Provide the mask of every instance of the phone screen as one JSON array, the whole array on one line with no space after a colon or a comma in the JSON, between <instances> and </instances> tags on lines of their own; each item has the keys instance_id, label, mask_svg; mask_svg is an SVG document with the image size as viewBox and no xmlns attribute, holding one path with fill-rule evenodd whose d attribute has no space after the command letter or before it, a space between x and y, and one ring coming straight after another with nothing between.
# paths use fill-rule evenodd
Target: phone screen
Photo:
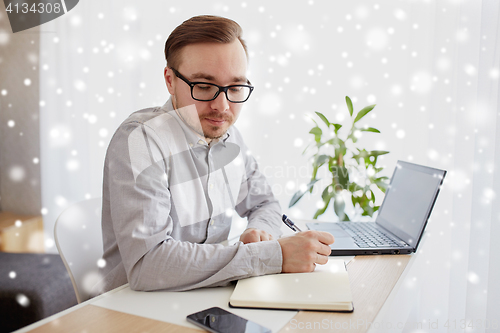
<instances>
[{"instance_id":1,"label":"phone screen","mask_svg":"<svg viewBox=\"0 0 500 333\"><path fill-rule=\"evenodd\" d=\"M188 321L211 332L220 333L271 333L271 330L256 323L243 318L218 307L214 307L187 316Z\"/></svg>"}]
</instances>

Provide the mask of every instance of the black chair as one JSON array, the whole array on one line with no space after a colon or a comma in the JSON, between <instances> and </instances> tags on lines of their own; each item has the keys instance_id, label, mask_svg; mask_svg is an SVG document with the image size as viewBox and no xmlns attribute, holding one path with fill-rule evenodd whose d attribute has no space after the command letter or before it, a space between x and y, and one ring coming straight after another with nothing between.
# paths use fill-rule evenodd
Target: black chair
<instances>
[{"instance_id":1,"label":"black chair","mask_svg":"<svg viewBox=\"0 0 500 333\"><path fill-rule=\"evenodd\" d=\"M55 254L11 253L0 252L0 333L13 331L66 309L77 304L77 301L71 281L64 265L59 255Z\"/></svg>"}]
</instances>

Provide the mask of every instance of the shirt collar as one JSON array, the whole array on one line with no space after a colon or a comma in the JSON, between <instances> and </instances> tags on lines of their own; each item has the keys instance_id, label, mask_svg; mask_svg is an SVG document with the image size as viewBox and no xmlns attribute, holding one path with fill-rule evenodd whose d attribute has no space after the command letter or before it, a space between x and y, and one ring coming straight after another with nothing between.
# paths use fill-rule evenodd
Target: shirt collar
<instances>
[{"instance_id":1,"label":"shirt collar","mask_svg":"<svg viewBox=\"0 0 500 333\"><path fill-rule=\"evenodd\" d=\"M171 115L177 120L184 132L187 140L190 147L202 146L206 146L208 145L204 138L202 138L184 122L184 120L178 115L173 106L172 100L170 97L165 104L160 108L167 112ZM226 142L230 135L227 131L220 139L216 139L212 140L209 146L213 146L220 142L225 148Z\"/></svg>"}]
</instances>

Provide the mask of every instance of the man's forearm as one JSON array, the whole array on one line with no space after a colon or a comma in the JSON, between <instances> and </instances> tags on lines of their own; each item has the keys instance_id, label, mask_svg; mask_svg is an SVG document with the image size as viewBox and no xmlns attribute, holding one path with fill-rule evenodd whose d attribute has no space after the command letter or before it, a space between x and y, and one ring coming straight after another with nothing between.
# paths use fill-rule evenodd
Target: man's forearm
<instances>
[{"instance_id":1,"label":"man's forearm","mask_svg":"<svg viewBox=\"0 0 500 333\"><path fill-rule=\"evenodd\" d=\"M263 230L267 232L272 235L274 239L278 239L282 235L281 228L281 214L279 202L275 201L268 202L263 204L254 210L249 213L248 218L248 224L247 228L253 228Z\"/></svg>"},{"instance_id":2,"label":"man's forearm","mask_svg":"<svg viewBox=\"0 0 500 333\"><path fill-rule=\"evenodd\" d=\"M281 272L282 259L281 248L277 241L271 241L248 244L238 243L232 246L225 246L218 244L195 244L187 242L182 242L171 239L153 248L134 265L126 268L130 286L134 290L148 291L157 290L182 291L204 287L223 286L231 281L252 276L277 273Z\"/></svg>"}]
</instances>

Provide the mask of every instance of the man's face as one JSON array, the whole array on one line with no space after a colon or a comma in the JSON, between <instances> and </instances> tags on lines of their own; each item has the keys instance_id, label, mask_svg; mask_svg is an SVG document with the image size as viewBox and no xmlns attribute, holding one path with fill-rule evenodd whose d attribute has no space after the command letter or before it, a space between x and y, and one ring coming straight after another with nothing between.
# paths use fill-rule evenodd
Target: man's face
<instances>
[{"instance_id":1,"label":"man's face","mask_svg":"<svg viewBox=\"0 0 500 333\"><path fill-rule=\"evenodd\" d=\"M212 43L204 43L187 45L181 51L179 68L174 68L190 82L208 82L223 86L238 84L247 84L246 72L247 66L247 60L245 52L238 39L229 44ZM236 121L244 103L233 103L228 101L225 94L221 92L215 100L206 102L193 100L190 86L179 78L167 66L164 73L168 90L172 96L173 106L178 110L182 108L180 115L192 129L209 140L219 138L225 134L230 126Z\"/></svg>"}]
</instances>

